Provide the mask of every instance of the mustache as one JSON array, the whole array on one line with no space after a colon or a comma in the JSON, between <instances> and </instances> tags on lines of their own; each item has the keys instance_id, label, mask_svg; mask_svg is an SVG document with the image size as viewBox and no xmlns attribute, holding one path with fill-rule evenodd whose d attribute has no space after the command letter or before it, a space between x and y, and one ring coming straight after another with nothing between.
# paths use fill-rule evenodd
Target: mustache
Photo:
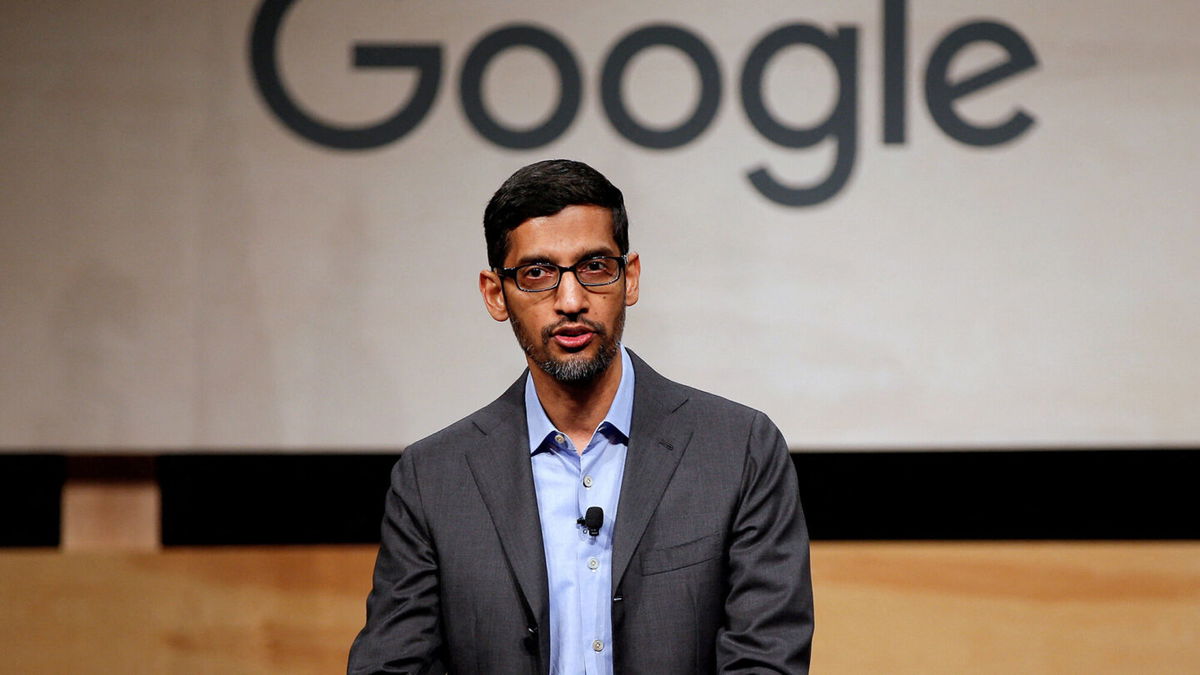
<instances>
[{"instance_id":1,"label":"mustache","mask_svg":"<svg viewBox=\"0 0 1200 675\"><path fill-rule=\"evenodd\" d=\"M574 325L582 324L599 337L603 337L607 335L607 330L603 324L581 317L574 320L570 321L565 318L545 328L541 332L541 336L544 343L548 343L553 337L555 332L562 327L569 324Z\"/></svg>"}]
</instances>

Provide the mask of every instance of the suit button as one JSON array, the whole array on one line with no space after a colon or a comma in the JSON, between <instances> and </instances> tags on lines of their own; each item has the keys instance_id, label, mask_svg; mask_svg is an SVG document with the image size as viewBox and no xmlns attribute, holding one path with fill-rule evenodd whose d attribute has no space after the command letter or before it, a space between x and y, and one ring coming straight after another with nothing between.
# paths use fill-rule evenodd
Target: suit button
<instances>
[{"instance_id":1,"label":"suit button","mask_svg":"<svg viewBox=\"0 0 1200 675\"><path fill-rule=\"evenodd\" d=\"M538 630L537 626L527 626L528 633L525 638L521 640L526 651L531 654L535 654L539 652L538 635L537 637Z\"/></svg>"},{"instance_id":2,"label":"suit button","mask_svg":"<svg viewBox=\"0 0 1200 675\"><path fill-rule=\"evenodd\" d=\"M600 640L593 640L592 647L595 652L601 652L604 646L603 642Z\"/></svg>"}]
</instances>

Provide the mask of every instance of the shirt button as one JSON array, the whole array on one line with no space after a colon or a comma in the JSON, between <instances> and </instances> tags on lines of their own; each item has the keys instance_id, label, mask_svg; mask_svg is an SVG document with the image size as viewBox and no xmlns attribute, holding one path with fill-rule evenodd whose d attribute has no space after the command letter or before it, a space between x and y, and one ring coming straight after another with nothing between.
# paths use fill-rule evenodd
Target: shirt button
<instances>
[{"instance_id":1,"label":"shirt button","mask_svg":"<svg viewBox=\"0 0 1200 675\"><path fill-rule=\"evenodd\" d=\"M590 570L596 570L599 566L599 561L593 557L588 559L587 565Z\"/></svg>"},{"instance_id":2,"label":"shirt button","mask_svg":"<svg viewBox=\"0 0 1200 675\"><path fill-rule=\"evenodd\" d=\"M559 444L565 443L564 442L564 436L561 434L556 434L554 438L555 442Z\"/></svg>"},{"instance_id":3,"label":"shirt button","mask_svg":"<svg viewBox=\"0 0 1200 675\"><path fill-rule=\"evenodd\" d=\"M591 488L593 485L593 479L589 474L583 478L583 484L585 488Z\"/></svg>"},{"instance_id":4,"label":"shirt button","mask_svg":"<svg viewBox=\"0 0 1200 675\"><path fill-rule=\"evenodd\" d=\"M601 652L604 646L602 640L593 640L592 647L595 652Z\"/></svg>"}]
</instances>

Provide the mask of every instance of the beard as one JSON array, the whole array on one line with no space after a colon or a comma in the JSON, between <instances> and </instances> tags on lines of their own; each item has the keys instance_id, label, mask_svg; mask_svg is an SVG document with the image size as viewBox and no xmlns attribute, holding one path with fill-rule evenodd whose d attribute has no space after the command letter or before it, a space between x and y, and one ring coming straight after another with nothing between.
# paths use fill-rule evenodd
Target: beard
<instances>
[{"instance_id":1,"label":"beard","mask_svg":"<svg viewBox=\"0 0 1200 675\"><path fill-rule=\"evenodd\" d=\"M623 332L625 311L623 307L615 320L611 333L603 324L580 317L572 322L564 320L544 328L536 338L517 317L515 313L510 313L510 323L519 344L529 359L543 371L559 382L566 384L581 384L593 381L609 367L617 355L619 341ZM594 333L597 348L594 356L588 357L581 354L571 354L564 358L556 358L551 355L550 346L555 330L566 323L581 323Z\"/></svg>"}]
</instances>

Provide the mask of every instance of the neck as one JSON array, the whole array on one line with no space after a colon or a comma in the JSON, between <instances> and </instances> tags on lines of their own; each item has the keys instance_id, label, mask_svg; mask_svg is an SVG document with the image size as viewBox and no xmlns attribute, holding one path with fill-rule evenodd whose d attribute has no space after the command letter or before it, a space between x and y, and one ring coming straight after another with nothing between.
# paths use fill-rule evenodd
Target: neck
<instances>
[{"instance_id":1,"label":"neck","mask_svg":"<svg viewBox=\"0 0 1200 675\"><path fill-rule=\"evenodd\" d=\"M592 381L580 383L563 383L543 371L531 360L529 365L540 403L554 426L568 435L574 444L577 452L582 453L591 439L592 435L610 408L620 384L623 365L623 356L619 352L609 366Z\"/></svg>"}]
</instances>

